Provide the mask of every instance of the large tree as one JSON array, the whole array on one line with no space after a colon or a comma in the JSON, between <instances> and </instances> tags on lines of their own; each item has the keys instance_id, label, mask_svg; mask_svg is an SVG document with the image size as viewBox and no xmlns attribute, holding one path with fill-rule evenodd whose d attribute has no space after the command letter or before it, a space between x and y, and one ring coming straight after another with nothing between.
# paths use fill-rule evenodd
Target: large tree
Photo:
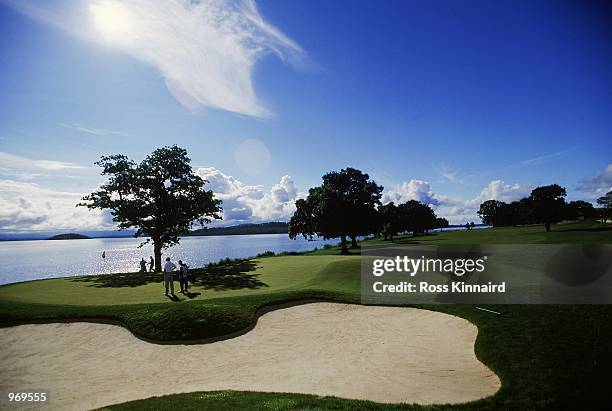
<instances>
[{"instance_id":1,"label":"large tree","mask_svg":"<svg viewBox=\"0 0 612 411\"><path fill-rule=\"evenodd\" d=\"M290 220L288 229L289 237L293 239L301 234L305 238L311 238L319 232L318 216L316 214L318 211L318 206L322 189L320 187L310 188L307 199L298 199L295 204L296 206L296 210Z\"/></svg>"},{"instance_id":2,"label":"large tree","mask_svg":"<svg viewBox=\"0 0 612 411\"><path fill-rule=\"evenodd\" d=\"M121 154L105 156L95 163L103 169L101 174L109 178L97 191L85 196L79 206L84 206L90 209L109 209L119 229L136 228L135 237L149 237L141 246L151 241L154 247L155 267L156 271L161 271L161 254L163 250L179 242L179 236L188 232L196 221L201 225L211 222L211 218L221 219L221 201L214 198L212 191L204 189L206 181L193 172L186 150L175 146L157 149L138 164Z\"/></svg>"},{"instance_id":3,"label":"large tree","mask_svg":"<svg viewBox=\"0 0 612 411\"><path fill-rule=\"evenodd\" d=\"M384 240L389 240L393 241L395 235L402 231L401 230L399 214L399 210L397 206L392 202L384 205L379 206L377 210L378 214L379 227Z\"/></svg>"},{"instance_id":4,"label":"large tree","mask_svg":"<svg viewBox=\"0 0 612 411\"><path fill-rule=\"evenodd\" d=\"M481 204L479 209L477 212L483 223L494 226L499 226L501 222L500 219L500 211L503 207L507 205L503 202L496 200L487 200Z\"/></svg>"},{"instance_id":5,"label":"large tree","mask_svg":"<svg viewBox=\"0 0 612 411\"><path fill-rule=\"evenodd\" d=\"M556 184L555 184L535 188L531 193L530 198L533 207L532 212L532 216L537 223L544 223L547 232L551 232L550 225L554 223L561 221L564 217L566 189Z\"/></svg>"},{"instance_id":6,"label":"large tree","mask_svg":"<svg viewBox=\"0 0 612 411\"><path fill-rule=\"evenodd\" d=\"M370 180L368 175L356 169L347 168L339 171L331 172L324 175L322 185L309 190L309 196L304 200L296 202L296 211L290 221L290 237L294 238L300 234L309 237L315 234L327 239L340 237L341 241L341 253L348 254L347 241L348 236L353 240L353 245L356 246L356 237L360 235L366 235L374 231L375 227L376 206L380 204L383 188Z\"/></svg>"},{"instance_id":7,"label":"large tree","mask_svg":"<svg viewBox=\"0 0 612 411\"><path fill-rule=\"evenodd\" d=\"M568 220L576 220L580 218L594 218L597 214L597 213L592 204L582 200L572 201L566 204L565 217Z\"/></svg>"},{"instance_id":8,"label":"large tree","mask_svg":"<svg viewBox=\"0 0 612 411\"><path fill-rule=\"evenodd\" d=\"M400 219L400 225L403 231L411 231L414 237L423 232L429 229L435 228L436 224L436 216L431 207L416 200L410 200L398 206Z\"/></svg>"}]
</instances>

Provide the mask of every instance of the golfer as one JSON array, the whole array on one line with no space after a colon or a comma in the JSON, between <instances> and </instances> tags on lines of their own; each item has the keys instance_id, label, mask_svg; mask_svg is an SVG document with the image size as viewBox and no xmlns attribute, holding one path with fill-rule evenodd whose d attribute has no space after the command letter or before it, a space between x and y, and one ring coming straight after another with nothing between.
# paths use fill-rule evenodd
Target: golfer
<instances>
[{"instance_id":1,"label":"golfer","mask_svg":"<svg viewBox=\"0 0 612 411\"><path fill-rule=\"evenodd\" d=\"M181 262L183 261L181 260L178 261L179 265L179 279L180 283L181 293L187 293L188 289L188 270L189 266L185 263Z\"/></svg>"},{"instance_id":2,"label":"golfer","mask_svg":"<svg viewBox=\"0 0 612 411\"><path fill-rule=\"evenodd\" d=\"M173 276L173 272L176 268L176 265L170 261L170 257L166 257L166 262L164 266L164 275L165 291L165 295L168 295L169 288L173 296L174 294Z\"/></svg>"}]
</instances>

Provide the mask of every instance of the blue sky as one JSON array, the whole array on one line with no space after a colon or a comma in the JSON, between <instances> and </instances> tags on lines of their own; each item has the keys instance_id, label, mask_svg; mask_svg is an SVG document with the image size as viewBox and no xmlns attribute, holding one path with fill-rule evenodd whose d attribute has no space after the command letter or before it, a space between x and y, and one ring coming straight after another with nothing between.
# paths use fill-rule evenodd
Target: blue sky
<instances>
[{"instance_id":1,"label":"blue sky","mask_svg":"<svg viewBox=\"0 0 612 411\"><path fill-rule=\"evenodd\" d=\"M226 223L285 219L291 214L293 202L328 171L350 166L366 171L386 188L385 200L419 199L434 205L438 214L456 222L472 219L479 202L495 197L507 202L522 197L538 184L558 183L567 187L570 199L592 199L612 188L610 133L612 129L612 56L610 12L602 2L383 1L242 1L160 2L100 0L73 2L52 0L47 2L0 0L0 174L4 214L0 216L0 231L84 229L110 227L109 217L73 209L74 198L92 191L102 181L92 164L100 155L121 152L139 160L156 147L174 143L187 148L195 166L225 202Z\"/></svg>"}]
</instances>

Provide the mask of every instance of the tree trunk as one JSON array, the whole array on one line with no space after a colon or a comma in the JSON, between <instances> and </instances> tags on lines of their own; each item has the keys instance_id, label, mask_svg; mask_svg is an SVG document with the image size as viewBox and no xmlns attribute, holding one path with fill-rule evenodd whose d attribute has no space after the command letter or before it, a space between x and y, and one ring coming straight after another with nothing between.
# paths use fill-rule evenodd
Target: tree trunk
<instances>
[{"instance_id":1,"label":"tree trunk","mask_svg":"<svg viewBox=\"0 0 612 411\"><path fill-rule=\"evenodd\" d=\"M161 249L161 243L160 239L154 239L154 250L155 268L155 272L161 272L162 270L162 265L161 254L162 256Z\"/></svg>"},{"instance_id":2,"label":"tree trunk","mask_svg":"<svg viewBox=\"0 0 612 411\"><path fill-rule=\"evenodd\" d=\"M352 240L351 248L359 248L356 238L356 236L351 236L351 242Z\"/></svg>"},{"instance_id":3,"label":"tree trunk","mask_svg":"<svg viewBox=\"0 0 612 411\"><path fill-rule=\"evenodd\" d=\"M546 233L547 232L551 232L550 224L549 222L545 222Z\"/></svg>"},{"instance_id":4,"label":"tree trunk","mask_svg":"<svg viewBox=\"0 0 612 411\"><path fill-rule=\"evenodd\" d=\"M341 254L345 255L350 253L347 248L347 246L346 235L342 235L341 238Z\"/></svg>"}]
</instances>

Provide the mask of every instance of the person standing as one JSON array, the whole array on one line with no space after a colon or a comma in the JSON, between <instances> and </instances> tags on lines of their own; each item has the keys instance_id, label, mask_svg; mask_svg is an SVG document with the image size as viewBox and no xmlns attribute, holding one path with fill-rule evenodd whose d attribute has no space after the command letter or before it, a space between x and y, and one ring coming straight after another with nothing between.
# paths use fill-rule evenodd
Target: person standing
<instances>
[{"instance_id":1,"label":"person standing","mask_svg":"<svg viewBox=\"0 0 612 411\"><path fill-rule=\"evenodd\" d=\"M102 254L102 259L104 260L106 256L106 254L104 250Z\"/></svg>"},{"instance_id":2,"label":"person standing","mask_svg":"<svg viewBox=\"0 0 612 411\"><path fill-rule=\"evenodd\" d=\"M153 272L154 270L154 260L153 256L150 256L149 268L149 272Z\"/></svg>"},{"instance_id":3,"label":"person standing","mask_svg":"<svg viewBox=\"0 0 612 411\"><path fill-rule=\"evenodd\" d=\"M146 262L144 258L141 258L140 265L140 271L141 273L145 273L146 271Z\"/></svg>"},{"instance_id":4,"label":"person standing","mask_svg":"<svg viewBox=\"0 0 612 411\"><path fill-rule=\"evenodd\" d=\"M165 295L168 295L169 288L173 296L174 294L173 276L173 272L176 268L176 265L170 261L170 257L166 257L166 262L164 266L164 275L165 291Z\"/></svg>"},{"instance_id":5,"label":"person standing","mask_svg":"<svg viewBox=\"0 0 612 411\"><path fill-rule=\"evenodd\" d=\"M188 287L188 268L189 268L187 264L182 262L182 260L178 260L179 266L179 279L180 283L181 293L187 293Z\"/></svg>"}]
</instances>

